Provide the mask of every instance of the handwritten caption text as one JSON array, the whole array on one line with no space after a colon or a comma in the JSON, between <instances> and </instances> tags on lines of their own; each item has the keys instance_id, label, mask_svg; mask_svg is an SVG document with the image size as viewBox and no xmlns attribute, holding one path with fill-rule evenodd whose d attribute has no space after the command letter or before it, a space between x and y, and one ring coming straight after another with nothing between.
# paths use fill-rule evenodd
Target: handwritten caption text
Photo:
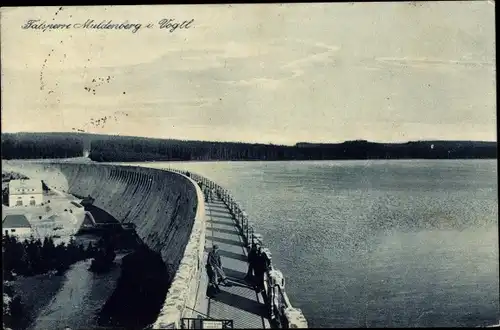
<instances>
[{"instance_id":1,"label":"handwritten caption text","mask_svg":"<svg viewBox=\"0 0 500 330\"><path fill-rule=\"evenodd\" d=\"M26 21L21 27L22 29L29 30L40 30L44 32L48 30L58 30L81 29L110 30L130 30L133 34L144 28L149 29L158 29L165 30L171 33L177 30L188 29L193 27L194 19L181 21L177 21L176 19L164 18L155 23L131 23L127 20L120 22L116 22L112 20L107 20L97 21L93 19L88 19L84 22L76 23L48 23L39 19L31 19Z\"/></svg>"}]
</instances>

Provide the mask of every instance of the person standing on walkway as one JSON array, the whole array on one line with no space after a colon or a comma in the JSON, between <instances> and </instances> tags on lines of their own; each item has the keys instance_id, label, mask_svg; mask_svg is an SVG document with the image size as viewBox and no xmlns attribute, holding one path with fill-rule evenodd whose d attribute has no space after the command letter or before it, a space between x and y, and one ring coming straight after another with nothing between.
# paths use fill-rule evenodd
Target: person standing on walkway
<instances>
[{"instance_id":1,"label":"person standing on walkway","mask_svg":"<svg viewBox=\"0 0 500 330\"><path fill-rule=\"evenodd\" d=\"M215 294L220 292L221 291L216 279L216 275L214 270L212 266L207 262L206 266L206 269L209 281L209 286L208 290L212 295L212 293Z\"/></svg>"},{"instance_id":2,"label":"person standing on walkway","mask_svg":"<svg viewBox=\"0 0 500 330\"><path fill-rule=\"evenodd\" d=\"M261 247L259 245L257 252L257 254L255 258L255 264L254 268L255 276L255 286L257 291L260 292L264 291L265 288L264 283L264 275L267 269L268 260L267 255L263 252Z\"/></svg>"},{"instance_id":3,"label":"person standing on walkway","mask_svg":"<svg viewBox=\"0 0 500 330\"><path fill-rule=\"evenodd\" d=\"M219 249L218 245L214 244L212 249L208 255L208 263L213 267L215 275L215 279L218 284L222 283L227 286L230 286L227 280L227 276L225 274L222 268L221 258L219 253Z\"/></svg>"},{"instance_id":4,"label":"person standing on walkway","mask_svg":"<svg viewBox=\"0 0 500 330\"><path fill-rule=\"evenodd\" d=\"M245 277L245 280L253 284L255 279L254 274L255 264L257 260L256 260L258 256L258 248L259 244L257 243L252 244L252 245L251 249L248 254L248 268L247 273Z\"/></svg>"}]
</instances>

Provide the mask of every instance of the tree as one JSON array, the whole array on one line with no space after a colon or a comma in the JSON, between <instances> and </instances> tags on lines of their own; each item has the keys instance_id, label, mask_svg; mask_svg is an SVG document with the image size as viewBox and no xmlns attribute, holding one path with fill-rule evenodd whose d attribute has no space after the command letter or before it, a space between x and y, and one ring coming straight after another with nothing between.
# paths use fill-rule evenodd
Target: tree
<instances>
[{"instance_id":1,"label":"tree","mask_svg":"<svg viewBox=\"0 0 500 330\"><path fill-rule=\"evenodd\" d=\"M63 275L64 273L69 267L71 263L68 255L67 252L66 244L63 242L57 246L56 249L56 256L57 260L56 267L57 275Z\"/></svg>"},{"instance_id":2,"label":"tree","mask_svg":"<svg viewBox=\"0 0 500 330\"><path fill-rule=\"evenodd\" d=\"M55 247L54 240L50 237L44 237L43 242L39 239L30 238L29 240L25 239L23 242L19 242L15 236L4 235L2 239L3 265L3 270L4 280L9 280L13 279L13 273L28 276L45 273L51 270L56 270L60 276L68 269L70 265L81 260L94 256L95 250L90 242L87 251L82 244L77 245L75 240L71 239L67 247L64 242Z\"/></svg>"},{"instance_id":3,"label":"tree","mask_svg":"<svg viewBox=\"0 0 500 330\"><path fill-rule=\"evenodd\" d=\"M55 262L55 248L53 240L51 237L45 237L42 245L41 252L41 257L43 265L42 270L43 268L43 272L49 271L50 270L54 268Z\"/></svg>"},{"instance_id":4,"label":"tree","mask_svg":"<svg viewBox=\"0 0 500 330\"><path fill-rule=\"evenodd\" d=\"M88 258L94 258L96 253L96 250L92 243L93 242L89 242L86 250L85 257Z\"/></svg>"},{"instance_id":5,"label":"tree","mask_svg":"<svg viewBox=\"0 0 500 330\"><path fill-rule=\"evenodd\" d=\"M105 234L98 242L98 246L97 250L94 255L90 268L91 271L98 272L103 272L108 271L111 267L113 263L116 256L115 250L115 245L112 236L109 234Z\"/></svg>"}]
</instances>

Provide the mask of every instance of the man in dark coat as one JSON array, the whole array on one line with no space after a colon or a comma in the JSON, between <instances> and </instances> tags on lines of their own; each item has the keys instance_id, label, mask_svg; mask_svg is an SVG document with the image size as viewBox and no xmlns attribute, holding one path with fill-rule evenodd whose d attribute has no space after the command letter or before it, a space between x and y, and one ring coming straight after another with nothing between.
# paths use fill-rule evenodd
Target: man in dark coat
<instances>
[{"instance_id":1,"label":"man in dark coat","mask_svg":"<svg viewBox=\"0 0 500 330\"><path fill-rule=\"evenodd\" d=\"M258 256L258 250L259 244L257 243L253 243L251 249L248 254L248 269L245 278L248 282L253 283L254 281L254 272L256 260Z\"/></svg>"},{"instance_id":2,"label":"man in dark coat","mask_svg":"<svg viewBox=\"0 0 500 330\"><path fill-rule=\"evenodd\" d=\"M224 285L229 286L229 284L227 281L227 277L224 272L222 268L221 258L219 253L219 249L218 245L215 244L210 252L209 251L208 258L208 264L213 268L215 275L216 282L219 284L222 282Z\"/></svg>"},{"instance_id":3,"label":"man in dark coat","mask_svg":"<svg viewBox=\"0 0 500 330\"><path fill-rule=\"evenodd\" d=\"M208 275L209 283L208 291L211 293L215 294L220 292L221 291L219 286L217 282L215 272L212 266L208 263L207 263L205 267L206 267L207 275Z\"/></svg>"},{"instance_id":4,"label":"man in dark coat","mask_svg":"<svg viewBox=\"0 0 500 330\"><path fill-rule=\"evenodd\" d=\"M255 264L254 268L255 276L255 286L258 292L262 292L264 289L264 275L267 270L268 266L268 260L267 256L262 250L260 246L258 248L257 255L255 258Z\"/></svg>"}]
</instances>

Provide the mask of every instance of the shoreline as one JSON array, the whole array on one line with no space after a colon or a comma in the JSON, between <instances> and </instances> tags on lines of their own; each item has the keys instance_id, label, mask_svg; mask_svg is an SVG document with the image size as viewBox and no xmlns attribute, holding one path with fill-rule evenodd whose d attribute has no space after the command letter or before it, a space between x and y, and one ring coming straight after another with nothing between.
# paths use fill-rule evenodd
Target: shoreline
<instances>
[{"instance_id":1,"label":"shoreline","mask_svg":"<svg viewBox=\"0 0 500 330\"><path fill-rule=\"evenodd\" d=\"M113 164L120 165L118 164L141 163L151 164L158 163L198 163L237 162L273 162L271 163L282 162L284 163L289 162L330 162L339 161L343 162L352 161L413 161L429 161L433 160L440 161L457 161L462 160L462 161L493 160L498 160L498 158L454 158L450 159L428 158L409 158L387 159L383 159L375 158L373 159L324 159L294 160L257 160L253 159L245 160L179 160L181 161L175 160L137 161L125 161L113 162L115 161L107 162L93 161L94 163L101 164Z\"/></svg>"},{"instance_id":2,"label":"shoreline","mask_svg":"<svg viewBox=\"0 0 500 330\"><path fill-rule=\"evenodd\" d=\"M221 159L219 160L156 160L112 161L99 161L88 159L84 160L87 162L97 164L114 164L112 165L143 163L149 164L160 163L214 163L227 162L225 163L234 162L236 163L241 162L267 162L274 163L281 162L285 163L292 162L335 162L362 161L367 162L402 161L400 162L409 161L477 161L481 160L488 161L498 160L498 157L493 157L489 158L485 157L477 158L391 158L387 159L379 158L363 158L329 159L301 159L279 160L246 159L228 160ZM20 158L12 159L2 159L2 162L58 162L66 160L77 160L82 157L74 157L72 158L41 158L19 159Z\"/></svg>"}]
</instances>

